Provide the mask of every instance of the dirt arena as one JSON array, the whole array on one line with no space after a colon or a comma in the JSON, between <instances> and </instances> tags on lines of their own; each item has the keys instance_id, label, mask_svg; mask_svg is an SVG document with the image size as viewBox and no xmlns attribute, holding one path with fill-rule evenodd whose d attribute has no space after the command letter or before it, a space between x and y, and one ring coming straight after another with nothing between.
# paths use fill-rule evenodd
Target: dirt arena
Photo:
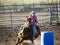
<instances>
[{"instance_id":1,"label":"dirt arena","mask_svg":"<svg viewBox=\"0 0 60 45\"><path fill-rule=\"evenodd\" d=\"M16 29L15 27L11 28L10 27L2 27L2 26L0 26L0 45L15 45L16 42L16 39L17 39L17 34L18 34L19 30ZM55 45L60 45L60 26L54 25L54 26L49 26L47 23L44 24L44 26L40 26L40 29L41 29L41 33L42 31L53 31L54 32L54 43ZM18 20L19 19L19 20L23 20L23 21L18 21L16 22L16 21L12 23L15 23L14 25L17 23L19 26L21 22L21 24L24 24L24 20L25 18L28 14L21 14L21 15L18 14L15 14L15 16L18 16L18 17L13 17L13 18L15 20L15 19ZM29 40L25 41L18 45L32 45L31 42ZM34 45L41 45L40 36L34 42L36 43ZM39 20L43 19L42 17L44 16L39 17L39 14L37 16ZM8 19L6 19L8 16L6 18L3 19L9 20ZM45 17L45 18L50 18L50 17ZM9 23L4 23L4 24L9 24ZM39 23L43 23L39 21ZM40 15L42 15L42 13ZM18 24L17 22L19 22ZM19 16L21 16L19 17ZM20 18L20 17L22 17ZM19 18L17 19L17 18ZM45 13L46 14L46 13ZM1 16L2 16L2 15ZM1 22L0 22L1 23ZM16 29L16 30L15 30Z\"/></svg>"},{"instance_id":2,"label":"dirt arena","mask_svg":"<svg viewBox=\"0 0 60 45\"><path fill-rule=\"evenodd\" d=\"M0 27L0 45L15 45L17 36L18 30L17 30L10 28L4 27ZM54 33L54 44L56 45L60 45L59 41L60 43L60 26L49 26L49 28L46 27L48 26L44 27L40 27L42 33L42 31L53 31ZM18 45L32 45L30 41L28 39L26 42L26 40L20 44ZM34 42L36 43L33 45L40 45L41 44L40 39L40 35Z\"/></svg>"}]
</instances>

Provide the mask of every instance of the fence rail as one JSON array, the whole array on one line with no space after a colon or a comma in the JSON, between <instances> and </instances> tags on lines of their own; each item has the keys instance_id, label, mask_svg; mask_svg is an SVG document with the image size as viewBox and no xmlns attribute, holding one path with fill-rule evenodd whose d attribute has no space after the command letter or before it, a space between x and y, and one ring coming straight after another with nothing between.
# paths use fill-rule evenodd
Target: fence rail
<instances>
[{"instance_id":1,"label":"fence rail","mask_svg":"<svg viewBox=\"0 0 60 45\"><path fill-rule=\"evenodd\" d=\"M51 16L56 15L58 15L60 18L60 3L58 8L58 4L54 4L56 3L52 4L34 4L34 8L32 4L25 6L27 5L4 5L0 6L0 25L7 26L12 26L10 25L15 26L17 26L23 24L24 24L25 20L25 17L29 15L29 12L33 10L36 11L36 14L38 18L39 23L49 22L50 24L52 21L54 19L51 19ZM55 10L56 8L58 10ZM54 12L53 14L51 13ZM59 11L58 9L59 7ZM54 10L52 10L53 8ZM24 6L24 7L23 8L23 6ZM29 6L31 7L28 7ZM55 15L55 13L56 13L56 14ZM57 18L56 17L56 19L57 19ZM50 21L51 21L51 22L50 22Z\"/></svg>"}]
</instances>

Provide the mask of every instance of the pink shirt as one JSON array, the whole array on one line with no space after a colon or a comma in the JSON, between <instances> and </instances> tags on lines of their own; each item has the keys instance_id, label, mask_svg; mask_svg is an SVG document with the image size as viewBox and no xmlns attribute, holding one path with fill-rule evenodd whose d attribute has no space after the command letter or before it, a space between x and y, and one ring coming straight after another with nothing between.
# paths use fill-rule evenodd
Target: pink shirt
<instances>
[{"instance_id":1,"label":"pink shirt","mask_svg":"<svg viewBox=\"0 0 60 45\"><path fill-rule=\"evenodd\" d=\"M35 16L30 15L30 17L32 20L33 24L37 24L38 22L37 17Z\"/></svg>"}]
</instances>

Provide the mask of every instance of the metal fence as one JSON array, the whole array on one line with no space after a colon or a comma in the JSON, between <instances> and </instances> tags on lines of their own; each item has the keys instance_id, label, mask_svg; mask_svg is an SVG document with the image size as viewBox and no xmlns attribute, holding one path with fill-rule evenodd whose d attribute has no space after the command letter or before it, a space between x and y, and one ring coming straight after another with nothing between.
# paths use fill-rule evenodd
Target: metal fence
<instances>
[{"instance_id":1,"label":"metal fence","mask_svg":"<svg viewBox=\"0 0 60 45\"><path fill-rule=\"evenodd\" d=\"M46 3L44 4L31 4L17 5L1 5L0 8L0 25L3 26L11 26L9 27L13 26L17 26L23 24L24 24L25 20L25 17L29 15L31 11L35 11L36 13L37 19L38 17L38 22L41 24L48 22L49 24L53 24L51 23L55 21L56 23L57 19L60 19L58 18L60 14L59 12L60 12L58 9L60 8L60 3L58 6L58 3Z\"/></svg>"}]
</instances>

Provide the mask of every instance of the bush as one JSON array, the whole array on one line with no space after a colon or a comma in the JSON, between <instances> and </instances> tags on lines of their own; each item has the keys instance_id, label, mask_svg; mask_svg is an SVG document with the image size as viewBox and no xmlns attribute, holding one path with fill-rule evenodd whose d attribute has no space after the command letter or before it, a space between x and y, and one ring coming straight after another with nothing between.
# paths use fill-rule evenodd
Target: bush
<instances>
[{"instance_id":1,"label":"bush","mask_svg":"<svg viewBox=\"0 0 60 45\"><path fill-rule=\"evenodd\" d=\"M59 25L60 25L60 21L56 21L56 24Z\"/></svg>"}]
</instances>

